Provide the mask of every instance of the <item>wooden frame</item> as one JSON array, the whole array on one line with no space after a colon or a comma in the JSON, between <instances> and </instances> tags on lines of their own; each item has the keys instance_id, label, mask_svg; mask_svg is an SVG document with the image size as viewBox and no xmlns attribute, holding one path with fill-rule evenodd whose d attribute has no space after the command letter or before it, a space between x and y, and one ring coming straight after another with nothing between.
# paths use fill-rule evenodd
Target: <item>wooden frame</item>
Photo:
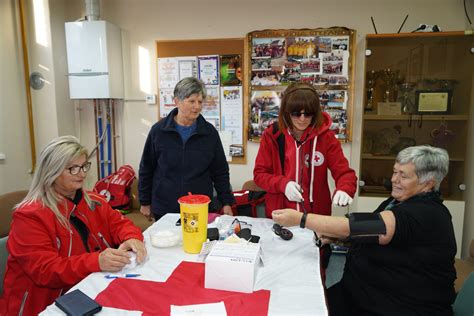
<instances>
[{"instance_id":1,"label":"wooden frame","mask_svg":"<svg viewBox=\"0 0 474 316\"><path fill-rule=\"evenodd\" d=\"M206 39L182 40L156 41L157 58L166 58L192 56L217 55L221 56L224 55L240 54L242 57L242 62L244 69L244 74L246 71L246 46L247 44L244 38L230 38L228 39ZM232 157L232 161L228 163L242 164L246 164L247 150L247 146L248 114L246 110L248 107L248 87L245 76L243 76L242 87L243 108L242 135L244 157ZM160 114L158 110L158 119L160 119Z\"/></svg>"},{"instance_id":2,"label":"wooden frame","mask_svg":"<svg viewBox=\"0 0 474 316\"><path fill-rule=\"evenodd\" d=\"M420 114L449 114L451 110L452 90L417 90L415 93L416 97L415 98L417 113Z\"/></svg>"},{"instance_id":3,"label":"wooden frame","mask_svg":"<svg viewBox=\"0 0 474 316\"><path fill-rule=\"evenodd\" d=\"M277 119L281 94L290 83L297 81L310 82L319 91L322 109L333 117L333 123L332 128L341 142L348 142L352 140L352 113L354 94L355 30L339 27L332 28L271 30L255 31L247 34L247 77L249 96L249 129L248 134L251 141L259 142L263 129Z\"/></svg>"}]
</instances>

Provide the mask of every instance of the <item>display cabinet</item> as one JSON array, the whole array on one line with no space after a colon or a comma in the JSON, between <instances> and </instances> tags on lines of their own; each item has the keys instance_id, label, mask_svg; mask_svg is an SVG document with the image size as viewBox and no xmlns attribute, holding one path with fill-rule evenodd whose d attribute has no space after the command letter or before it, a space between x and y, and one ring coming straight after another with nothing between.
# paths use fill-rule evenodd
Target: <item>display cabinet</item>
<instances>
[{"instance_id":1,"label":"display cabinet","mask_svg":"<svg viewBox=\"0 0 474 316\"><path fill-rule=\"evenodd\" d=\"M390 178L395 157L401 149L414 145L428 144L446 149L450 156L449 172L441 186L441 193L445 199L463 201L465 185L466 155L468 130L470 122L470 109L474 104L474 36L466 35L462 32L441 32L433 33L380 34L367 35L366 42L365 88L359 195L365 197L388 197L391 190Z\"/></svg>"}]
</instances>

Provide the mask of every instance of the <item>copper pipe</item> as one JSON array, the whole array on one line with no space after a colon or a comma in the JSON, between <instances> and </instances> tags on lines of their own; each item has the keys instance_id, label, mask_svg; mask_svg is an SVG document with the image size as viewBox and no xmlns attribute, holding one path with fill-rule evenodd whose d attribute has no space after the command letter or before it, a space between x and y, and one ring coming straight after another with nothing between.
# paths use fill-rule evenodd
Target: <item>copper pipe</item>
<instances>
[{"instance_id":1,"label":"copper pipe","mask_svg":"<svg viewBox=\"0 0 474 316\"><path fill-rule=\"evenodd\" d=\"M23 4L23 0L18 0L20 13L20 25L21 33L22 51L24 67L24 78L27 101L28 121L31 153L32 167L29 173L34 173L36 166L36 149L34 127L33 119L32 100L30 86L28 54L26 39L25 26L25 21Z\"/></svg>"}]
</instances>

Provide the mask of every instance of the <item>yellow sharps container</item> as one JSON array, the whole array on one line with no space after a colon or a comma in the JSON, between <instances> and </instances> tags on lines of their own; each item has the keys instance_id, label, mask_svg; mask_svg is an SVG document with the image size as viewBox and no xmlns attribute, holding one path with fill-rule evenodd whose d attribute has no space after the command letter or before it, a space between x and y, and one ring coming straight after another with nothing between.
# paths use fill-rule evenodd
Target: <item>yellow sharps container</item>
<instances>
[{"instance_id":1,"label":"yellow sharps container","mask_svg":"<svg viewBox=\"0 0 474 316\"><path fill-rule=\"evenodd\" d=\"M205 195L195 195L189 194L178 199L180 206L181 223L183 238L183 248L185 252L194 254L196 253L200 253L202 245L207 239L208 208L211 199Z\"/></svg>"}]
</instances>

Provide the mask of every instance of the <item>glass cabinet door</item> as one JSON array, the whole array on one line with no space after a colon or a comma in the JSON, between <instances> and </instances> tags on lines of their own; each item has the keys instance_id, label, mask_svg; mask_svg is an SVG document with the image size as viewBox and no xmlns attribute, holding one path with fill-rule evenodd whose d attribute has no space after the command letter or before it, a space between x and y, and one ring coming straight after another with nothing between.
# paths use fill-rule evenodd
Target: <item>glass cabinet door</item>
<instances>
[{"instance_id":1,"label":"glass cabinet door","mask_svg":"<svg viewBox=\"0 0 474 316\"><path fill-rule=\"evenodd\" d=\"M360 196L389 196L391 189L390 178L396 153L409 146L427 144L447 149L450 156L450 165L448 174L441 186L441 193L445 199L463 200L464 178L466 163L467 134L470 121L469 111L474 102L474 36L465 35L461 32L445 32L441 33L420 33L367 35L365 89L360 177Z\"/></svg>"}]
</instances>

